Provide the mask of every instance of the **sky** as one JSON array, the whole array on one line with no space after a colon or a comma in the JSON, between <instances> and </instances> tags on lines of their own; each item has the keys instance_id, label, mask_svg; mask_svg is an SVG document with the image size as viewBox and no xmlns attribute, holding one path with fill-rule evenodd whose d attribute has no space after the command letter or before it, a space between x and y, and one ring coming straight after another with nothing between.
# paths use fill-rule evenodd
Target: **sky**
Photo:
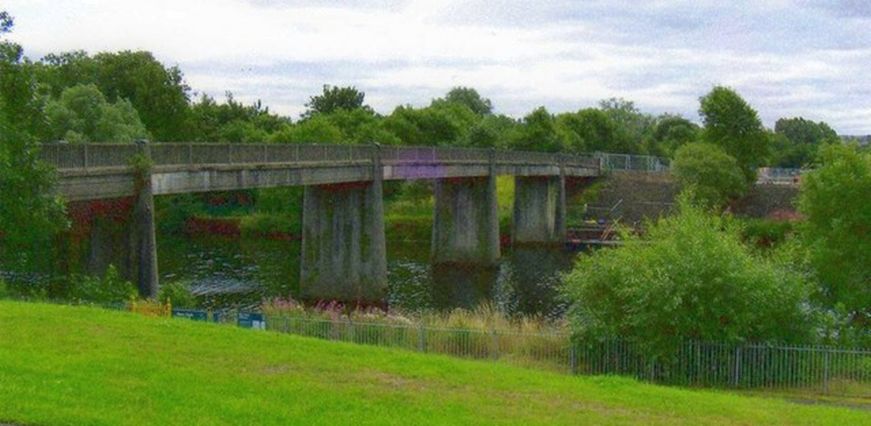
<instances>
[{"instance_id":1,"label":"sky","mask_svg":"<svg viewBox=\"0 0 871 426\"><path fill-rule=\"evenodd\" d=\"M46 54L72 50L98 51L149 50L166 65L179 65L193 91L222 99L228 90L240 101L260 100L274 112L297 118L309 97L320 92L322 85L352 85L366 93L366 103L385 115L402 103L423 107L455 86L473 87L493 101L496 112L521 117L542 104L554 113L596 106L600 100L617 96L634 102L640 110L654 114L670 112L698 122L698 99L716 85L733 87L757 110L765 125L772 128L777 118L798 116L829 123L839 134L871 134L871 0L673 1L516 1L512 0L420 1L357 0L341 2L289 0L4 0L0 5L17 19L11 39L23 45L26 56L37 60Z\"/></svg>"}]
</instances>

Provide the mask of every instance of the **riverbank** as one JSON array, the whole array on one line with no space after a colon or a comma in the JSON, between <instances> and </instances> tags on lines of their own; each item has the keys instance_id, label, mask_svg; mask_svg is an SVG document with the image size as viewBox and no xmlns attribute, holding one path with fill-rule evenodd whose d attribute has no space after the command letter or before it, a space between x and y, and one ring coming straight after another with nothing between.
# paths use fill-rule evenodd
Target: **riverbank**
<instances>
[{"instance_id":1,"label":"riverbank","mask_svg":"<svg viewBox=\"0 0 871 426\"><path fill-rule=\"evenodd\" d=\"M575 377L514 367L483 361L467 361L404 351L337 343L176 319L152 318L91 308L0 302L0 344L9 350L0 352L0 383L0 422L27 424L96 423L119 424L321 424L380 423L427 424L511 423L522 424L867 424L871 418L868 413L844 408L799 405L776 399L744 397L730 393L659 387L617 377Z\"/></svg>"}]
</instances>

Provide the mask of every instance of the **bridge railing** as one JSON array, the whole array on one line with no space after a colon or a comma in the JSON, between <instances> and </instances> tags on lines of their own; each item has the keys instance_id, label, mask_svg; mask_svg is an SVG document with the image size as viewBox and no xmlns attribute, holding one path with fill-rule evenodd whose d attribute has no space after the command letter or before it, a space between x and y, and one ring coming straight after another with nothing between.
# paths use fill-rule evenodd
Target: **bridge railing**
<instances>
[{"instance_id":1,"label":"bridge railing","mask_svg":"<svg viewBox=\"0 0 871 426\"><path fill-rule=\"evenodd\" d=\"M593 155L602 159L603 168L607 170L626 171L637 171L660 172L669 171L669 159L662 157L643 155L626 154L598 153L598 152Z\"/></svg>"},{"instance_id":2,"label":"bridge railing","mask_svg":"<svg viewBox=\"0 0 871 426\"><path fill-rule=\"evenodd\" d=\"M498 164L541 164L568 165L599 169L601 162L598 156L540 152L495 150L475 148L404 146L392 146L378 147L365 145L311 144L221 144L199 143L157 143L149 145L152 162L157 166L176 166L295 163L358 161L372 161L380 150L381 161L387 164L457 162L476 163L487 163L491 160ZM74 145L48 144L42 146L41 158L61 170L84 170L102 168L118 168L127 167L131 158L139 152L139 148L132 144L95 144Z\"/></svg>"}]
</instances>

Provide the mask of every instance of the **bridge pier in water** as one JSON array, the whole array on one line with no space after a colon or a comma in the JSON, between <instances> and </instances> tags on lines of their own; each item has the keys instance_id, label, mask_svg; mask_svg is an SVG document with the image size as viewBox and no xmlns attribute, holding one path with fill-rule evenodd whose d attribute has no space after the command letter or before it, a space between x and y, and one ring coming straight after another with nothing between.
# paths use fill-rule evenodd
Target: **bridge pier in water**
<instances>
[{"instance_id":1,"label":"bridge pier in water","mask_svg":"<svg viewBox=\"0 0 871 426\"><path fill-rule=\"evenodd\" d=\"M464 264L482 266L494 266L500 257L498 213L496 186L496 177L492 172L489 176L464 178L449 178L437 179L435 183L435 194L431 254L433 264Z\"/></svg>"},{"instance_id":2,"label":"bridge pier in water","mask_svg":"<svg viewBox=\"0 0 871 426\"><path fill-rule=\"evenodd\" d=\"M381 178L376 177L374 181L306 186L304 191L300 286L302 298L308 300L335 300L369 303L384 301L387 292L386 251Z\"/></svg>"},{"instance_id":3,"label":"bridge pier in water","mask_svg":"<svg viewBox=\"0 0 871 426\"><path fill-rule=\"evenodd\" d=\"M145 184L136 196L117 199L71 203L70 209L74 224L66 243L67 249L65 255L84 260L84 272L93 275L103 276L110 265L114 266L123 278L133 283L138 289L141 296L148 298L156 298L158 291L158 275L153 196L149 185ZM73 265L65 261L67 270ZM86 251L80 256L76 256L82 249Z\"/></svg>"},{"instance_id":4,"label":"bridge pier in water","mask_svg":"<svg viewBox=\"0 0 871 426\"><path fill-rule=\"evenodd\" d=\"M515 194L512 227L512 244L562 244L566 238L566 203L565 178L562 174L558 176L519 176L515 178Z\"/></svg>"}]
</instances>

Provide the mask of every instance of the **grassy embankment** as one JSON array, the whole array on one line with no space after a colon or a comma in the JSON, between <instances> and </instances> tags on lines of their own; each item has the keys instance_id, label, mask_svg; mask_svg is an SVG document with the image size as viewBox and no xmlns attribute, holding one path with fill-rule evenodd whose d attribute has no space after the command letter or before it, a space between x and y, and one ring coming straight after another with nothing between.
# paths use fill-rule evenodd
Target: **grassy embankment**
<instances>
[{"instance_id":1,"label":"grassy embankment","mask_svg":"<svg viewBox=\"0 0 871 426\"><path fill-rule=\"evenodd\" d=\"M31 424L345 424L356 423L435 424L452 423L563 424L729 424L871 424L871 413L841 408L797 405L774 399L745 397L723 392L685 390L648 385L621 378L573 377L485 362L465 361L439 356L322 341L216 325L80 307L0 302L0 422Z\"/></svg>"}]
</instances>

